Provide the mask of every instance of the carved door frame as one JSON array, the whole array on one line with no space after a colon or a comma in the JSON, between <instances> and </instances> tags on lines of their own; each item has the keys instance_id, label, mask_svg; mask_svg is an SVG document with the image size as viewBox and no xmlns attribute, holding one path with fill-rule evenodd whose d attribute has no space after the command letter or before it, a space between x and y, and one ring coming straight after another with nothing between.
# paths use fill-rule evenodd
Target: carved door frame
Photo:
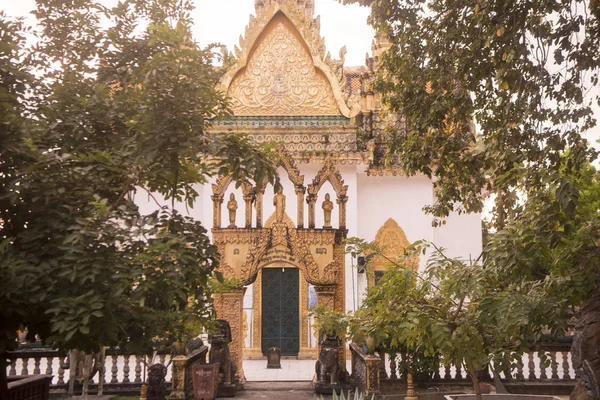
<instances>
[{"instance_id":1,"label":"carved door frame","mask_svg":"<svg viewBox=\"0 0 600 400\"><path fill-rule=\"evenodd\" d=\"M299 293L299 297L300 333L299 337L300 343L300 349L298 355L298 359L315 358L317 349L309 347L308 299L308 294L309 284L306 280L303 272L299 269L299 280L300 284ZM247 358L262 358L262 270L258 274L256 279L253 283L253 316L252 339L250 348L245 349ZM263 268L278 268L285 264L274 264ZM297 268L291 264L287 264L292 268Z\"/></svg>"}]
</instances>

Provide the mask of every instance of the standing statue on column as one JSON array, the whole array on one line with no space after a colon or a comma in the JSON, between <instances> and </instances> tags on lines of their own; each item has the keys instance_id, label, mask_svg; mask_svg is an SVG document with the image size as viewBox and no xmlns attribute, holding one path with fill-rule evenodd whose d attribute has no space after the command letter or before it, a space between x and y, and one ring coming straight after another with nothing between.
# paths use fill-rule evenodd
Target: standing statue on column
<instances>
[{"instance_id":1,"label":"standing statue on column","mask_svg":"<svg viewBox=\"0 0 600 400\"><path fill-rule=\"evenodd\" d=\"M333 206L333 202L330 199L330 195L328 192L325 196L325 199L322 204L322 208L324 213L324 228L331 228L331 218Z\"/></svg>"},{"instance_id":2,"label":"standing statue on column","mask_svg":"<svg viewBox=\"0 0 600 400\"><path fill-rule=\"evenodd\" d=\"M286 201L286 197L287 196L283 195L283 190L280 186L274 198L273 203L276 209L276 219L277 221L281 221L283 220L283 216L285 212Z\"/></svg>"},{"instance_id":3,"label":"standing statue on column","mask_svg":"<svg viewBox=\"0 0 600 400\"><path fill-rule=\"evenodd\" d=\"M230 194L230 199L227 204L227 208L229 211L229 228L234 228L236 227L235 223L236 219L236 211L238 207L238 204L233 193Z\"/></svg>"}]
</instances>

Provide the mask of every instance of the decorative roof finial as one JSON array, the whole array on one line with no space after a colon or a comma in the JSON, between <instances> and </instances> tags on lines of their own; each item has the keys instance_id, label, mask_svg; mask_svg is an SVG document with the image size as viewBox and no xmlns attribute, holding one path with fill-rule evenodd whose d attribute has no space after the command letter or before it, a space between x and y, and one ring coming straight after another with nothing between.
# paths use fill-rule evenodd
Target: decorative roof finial
<instances>
[{"instance_id":1,"label":"decorative roof finial","mask_svg":"<svg viewBox=\"0 0 600 400\"><path fill-rule=\"evenodd\" d=\"M257 15L266 8L272 5L281 5L285 3L298 9L304 11L305 18L312 18L314 15L314 0L255 0L255 8Z\"/></svg>"}]
</instances>

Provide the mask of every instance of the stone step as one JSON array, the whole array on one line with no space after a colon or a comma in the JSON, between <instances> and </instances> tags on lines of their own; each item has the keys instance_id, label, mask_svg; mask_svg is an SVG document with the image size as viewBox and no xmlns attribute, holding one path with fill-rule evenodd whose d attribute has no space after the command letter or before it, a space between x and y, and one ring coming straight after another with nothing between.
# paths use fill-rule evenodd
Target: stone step
<instances>
[{"instance_id":1,"label":"stone step","mask_svg":"<svg viewBox=\"0 0 600 400\"><path fill-rule=\"evenodd\" d=\"M251 382L245 382L244 387L245 391L291 391L289 390L298 391L313 391L312 386L312 382L308 381L281 381L259 382L253 381Z\"/></svg>"}]
</instances>

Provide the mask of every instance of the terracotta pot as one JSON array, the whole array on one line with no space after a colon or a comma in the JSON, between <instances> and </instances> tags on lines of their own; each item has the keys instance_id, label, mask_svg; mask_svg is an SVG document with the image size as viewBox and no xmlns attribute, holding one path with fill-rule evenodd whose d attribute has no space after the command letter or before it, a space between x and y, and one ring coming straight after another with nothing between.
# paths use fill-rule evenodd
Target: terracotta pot
<instances>
[{"instance_id":1,"label":"terracotta pot","mask_svg":"<svg viewBox=\"0 0 600 400\"><path fill-rule=\"evenodd\" d=\"M479 387L482 394L490 394L491 392L491 385L487 383L481 382L479 382Z\"/></svg>"}]
</instances>

